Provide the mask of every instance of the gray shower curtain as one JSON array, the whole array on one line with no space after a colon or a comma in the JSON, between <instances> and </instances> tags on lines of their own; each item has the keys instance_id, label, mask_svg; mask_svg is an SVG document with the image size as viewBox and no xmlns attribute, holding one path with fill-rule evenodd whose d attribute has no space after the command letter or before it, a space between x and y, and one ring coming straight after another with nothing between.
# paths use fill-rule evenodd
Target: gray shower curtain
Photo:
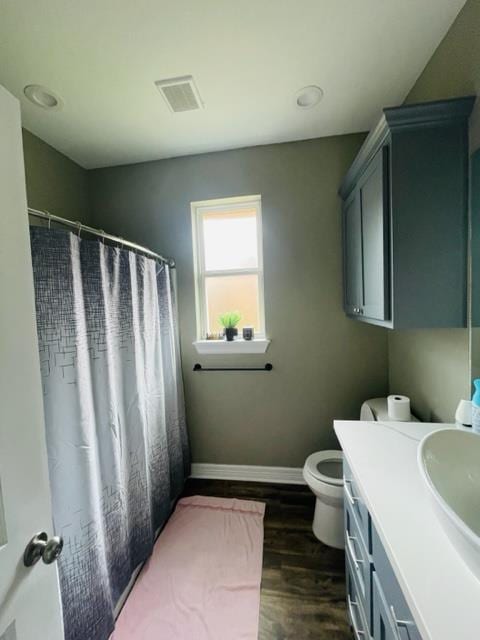
<instances>
[{"instance_id":1,"label":"gray shower curtain","mask_svg":"<svg viewBox=\"0 0 480 640\"><path fill-rule=\"evenodd\" d=\"M175 293L169 267L129 251L104 245L100 241L85 239L63 230L31 227L31 242L36 300L37 325L42 373L49 467L56 534L63 536L65 544L59 567L66 640L107 640L114 627L114 609L136 568L151 552L156 533L168 517L172 503L181 491L189 465L189 460L175 311Z\"/></svg>"}]
</instances>

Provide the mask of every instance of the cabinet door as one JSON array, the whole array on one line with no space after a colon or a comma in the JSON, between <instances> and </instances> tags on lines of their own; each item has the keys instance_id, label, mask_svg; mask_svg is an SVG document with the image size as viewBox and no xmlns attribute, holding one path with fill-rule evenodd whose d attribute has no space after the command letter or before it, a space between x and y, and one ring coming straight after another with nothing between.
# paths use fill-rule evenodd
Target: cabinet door
<instances>
[{"instance_id":1,"label":"cabinet door","mask_svg":"<svg viewBox=\"0 0 480 640\"><path fill-rule=\"evenodd\" d=\"M372 627L371 612L371 560L363 541L362 534L347 495L345 497L345 554L348 561L347 564L351 569L357 588L357 596L358 600L361 605L368 628Z\"/></svg>"},{"instance_id":2,"label":"cabinet door","mask_svg":"<svg viewBox=\"0 0 480 640\"><path fill-rule=\"evenodd\" d=\"M373 607L373 628L374 640L399 640L404 638L397 629L395 629L393 620L387 604L376 572L374 570L372 583ZM408 635L405 639L408 640Z\"/></svg>"},{"instance_id":3,"label":"cabinet door","mask_svg":"<svg viewBox=\"0 0 480 640\"><path fill-rule=\"evenodd\" d=\"M421 636L394 572L375 527L372 526L372 552L376 585L373 590L374 594L373 600L374 616L373 615L374 635L375 639L383 640L392 637L396 640L421 640ZM387 621L390 626L392 635L377 635L377 630L388 629ZM378 592L376 597L374 591Z\"/></svg>"},{"instance_id":4,"label":"cabinet door","mask_svg":"<svg viewBox=\"0 0 480 640\"><path fill-rule=\"evenodd\" d=\"M358 589L351 563L348 555L346 555L346 576L347 598L347 608L349 620L352 627L353 633L355 640L370 640L370 635L366 618L361 601L358 595Z\"/></svg>"},{"instance_id":5,"label":"cabinet door","mask_svg":"<svg viewBox=\"0 0 480 640\"><path fill-rule=\"evenodd\" d=\"M363 297L362 314L366 317L378 320L388 320L390 316L389 309L389 269L388 222L389 205L388 186L388 147L383 147L375 156L366 170L359 183L361 206L363 269Z\"/></svg>"},{"instance_id":6,"label":"cabinet door","mask_svg":"<svg viewBox=\"0 0 480 640\"><path fill-rule=\"evenodd\" d=\"M373 607L373 636L374 640L415 640L420 637L416 628L412 621L397 620L394 606L388 604L376 571L373 571L372 585Z\"/></svg>"},{"instance_id":7,"label":"cabinet door","mask_svg":"<svg viewBox=\"0 0 480 640\"><path fill-rule=\"evenodd\" d=\"M360 193L356 189L345 202L343 208L343 236L344 258L344 304L345 312L349 315L357 315L362 307L363 301L362 247L362 228L360 198Z\"/></svg>"}]
</instances>

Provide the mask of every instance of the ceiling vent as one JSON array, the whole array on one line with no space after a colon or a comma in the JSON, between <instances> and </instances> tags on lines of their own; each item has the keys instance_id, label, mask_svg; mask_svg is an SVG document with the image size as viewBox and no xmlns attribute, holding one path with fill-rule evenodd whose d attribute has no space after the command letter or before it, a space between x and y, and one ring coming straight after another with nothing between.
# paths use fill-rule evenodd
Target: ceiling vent
<instances>
[{"instance_id":1,"label":"ceiling vent","mask_svg":"<svg viewBox=\"0 0 480 640\"><path fill-rule=\"evenodd\" d=\"M165 100L171 111L175 113L180 112L196 110L203 108L203 104L192 76L179 77L156 81L155 84Z\"/></svg>"}]
</instances>

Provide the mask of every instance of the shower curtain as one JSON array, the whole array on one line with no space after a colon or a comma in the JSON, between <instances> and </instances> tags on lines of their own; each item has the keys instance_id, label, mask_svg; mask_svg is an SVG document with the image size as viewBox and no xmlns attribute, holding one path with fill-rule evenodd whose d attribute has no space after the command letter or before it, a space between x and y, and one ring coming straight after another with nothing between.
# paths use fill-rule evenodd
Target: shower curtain
<instances>
[{"instance_id":1,"label":"shower curtain","mask_svg":"<svg viewBox=\"0 0 480 640\"><path fill-rule=\"evenodd\" d=\"M64 537L64 550L58 561L66 640L107 640L114 627L114 609L137 567L151 552L156 533L169 516L172 503L179 494L189 467L189 459L175 310L175 292L169 267L129 251L108 246L63 230L31 227L31 240L36 302L37 324L44 394L44 405L55 533Z\"/></svg>"}]
</instances>

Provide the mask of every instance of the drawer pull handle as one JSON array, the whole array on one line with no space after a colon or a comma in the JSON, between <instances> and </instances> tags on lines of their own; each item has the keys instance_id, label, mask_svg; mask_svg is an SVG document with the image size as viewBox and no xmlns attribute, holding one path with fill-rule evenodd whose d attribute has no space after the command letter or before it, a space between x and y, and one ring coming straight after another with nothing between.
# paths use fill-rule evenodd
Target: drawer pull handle
<instances>
[{"instance_id":1,"label":"drawer pull handle","mask_svg":"<svg viewBox=\"0 0 480 640\"><path fill-rule=\"evenodd\" d=\"M347 480L344 480L344 489L346 494L349 501L352 506L355 506L355 503L359 501L359 498L355 497L351 492L351 481Z\"/></svg>"},{"instance_id":2,"label":"drawer pull handle","mask_svg":"<svg viewBox=\"0 0 480 640\"><path fill-rule=\"evenodd\" d=\"M355 554L354 545L353 547L353 542L357 540L355 536L351 536L347 533L346 537L347 547L351 558L354 564L355 568L358 573L359 569L359 564L363 564L363 560L357 558Z\"/></svg>"},{"instance_id":3,"label":"drawer pull handle","mask_svg":"<svg viewBox=\"0 0 480 640\"><path fill-rule=\"evenodd\" d=\"M356 618L353 612L353 607L358 608L358 603L352 600L349 594L347 596L347 603L351 621L356 639L365 637L365 633L363 630L359 629L357 625Z\"/></svg>"},{"instance_id":4,"label":"drawer pull handle","mask_svg":"<svg viewBox=\"0 0 480 640\"><path fill-rule=\"evenodd\" d=\"M393 605L390 605L390 611L393 619L395 632L398 640L403 640L399 630L399 627L407 628L408 632L408 627L413 626L414 623L412 621L404 620L397 619L395 611Z\"/></svg>"}]
</instances>

